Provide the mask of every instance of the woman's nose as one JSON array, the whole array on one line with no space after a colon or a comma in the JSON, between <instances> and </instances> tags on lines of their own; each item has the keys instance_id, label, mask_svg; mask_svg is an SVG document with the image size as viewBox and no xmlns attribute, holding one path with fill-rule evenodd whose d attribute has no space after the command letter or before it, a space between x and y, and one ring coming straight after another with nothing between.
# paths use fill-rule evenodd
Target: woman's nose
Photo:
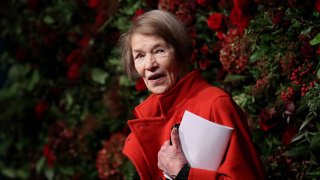
<instances>
[{"instance_id":1,"label":"woman's nose","mask_svg":"<svg viewBox=\"0 0 320 180\"><path fill-rule=\"evenodd\" d=\"M145 69L151 71L158 67L158 64L156 59L154 55L150 53L148 53L145 58L146 58L145 61Z\"/></svg>"}]
</instances>

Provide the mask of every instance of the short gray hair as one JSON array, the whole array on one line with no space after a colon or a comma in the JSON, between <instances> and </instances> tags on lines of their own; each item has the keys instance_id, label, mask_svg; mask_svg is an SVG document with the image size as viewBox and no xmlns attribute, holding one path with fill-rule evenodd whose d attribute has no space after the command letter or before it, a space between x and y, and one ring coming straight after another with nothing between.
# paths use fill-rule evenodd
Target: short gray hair
<instances>
[{"instance_id":1,"label":"short gray hair","mask_svg":"<svg viewBox=\"0 0 320 180\"><path fill-rule=\"evenodd\" d=\"M175 58L176 64L181 72L178 74L184 74L187 69L190 62L192 51L192 47L191 40L189 36L186 28L183 24L179 19L169 12L162 10L153 10L145 13L134 19L132 25L128 31L122 35L119 41L120 46L121 50L121 61L125 72L129 77L134 78L139 77L134 65L131 46L131 39L133 34L137 33L145 35L154 35L158 36L162 38L169 44L173 47L174 51Z\"/></svg>"}]
</instances>

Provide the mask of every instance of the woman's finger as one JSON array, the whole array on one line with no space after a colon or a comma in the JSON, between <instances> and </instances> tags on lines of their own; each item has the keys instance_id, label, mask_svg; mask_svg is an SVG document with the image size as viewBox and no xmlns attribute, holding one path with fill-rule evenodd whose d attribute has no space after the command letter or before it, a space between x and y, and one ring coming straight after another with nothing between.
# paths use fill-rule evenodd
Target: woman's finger
<instances>
[{"instance_id":1,"label":"woman's finger","mask_svg":"<svg viewBox=\"0 0 320 180\"><path fill-rule=\"evenodd\" d=\"M180 140L178 132L178 129L177 128L173 128L171 132L171 136L172 146L178 149L180 148Z\"/></svg>"}]
</instances>

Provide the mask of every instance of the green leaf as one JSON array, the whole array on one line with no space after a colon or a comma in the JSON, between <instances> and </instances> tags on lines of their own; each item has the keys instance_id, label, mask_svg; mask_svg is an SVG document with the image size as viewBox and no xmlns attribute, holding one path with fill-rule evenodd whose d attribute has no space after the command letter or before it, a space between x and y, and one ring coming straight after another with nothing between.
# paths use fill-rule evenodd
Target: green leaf
<instances>
[{"instance_id":1,"label":"green leaf","mask_svg":"<svg viewBox=\"0 0 320 180\"><path fill-rule=\"evenodd\" d=\"M50 25L54 23L55 21L51 16L47 15L46 15L43 20L46 24Z\"/></svg>"},{"instance_id":2,"label":"green leaf","mask_svg":"<svg viewBox=\"0 0 320 180\"><path fill-rule=\"evenodd\" d=\"M103 70L98 68L94 68L91 73L91 76L93 80L94 81L100 84L105 84L106 80L109 75L106 71Z\"/></svg>"},{"instance_id":3,"label":"green leaf","mask_svg":"<svg viewBox=\"0 0 320 180\"><path fill-rule=\"evenodd\" d=\"M6 168L7 167L1 169L1 173L6 177L8 177L14 179L26 179L29 175L29 173L27 169L16 169Z\"/></svg>"},{"instance_id":4,"label":"green leaf","mask_svg":"<svg viewBox=\"0 0 320 180\"><path fill-rule=\"evenodd\" d=\"M47 178L47 179L52 180L53 180L54 176L54 169L52 168L48 168L45 170L45 174Z\"/></svg>"},{"instance_id":5,"label":"green leaf","mask_svg":"<svg viewBox=\"0 0 320 180\"><path fill-rule=\"evenodd\" d=\"M40 79L40 75L38 70L37 70L35 71L34 71L31 77L31 79L28 84L27 89L28 91L32 91L36 85L39 81Z\"/></svg>"},{"instance_id":6,"label":"green leaf","mask_svg":"<svg viewBox=\"0 0 320 180\"><path fill-rule=\"evenodd\" d=\"M262 55L263 54L259 51L255 51L250 57L250 62L254 62L258 60L259 60Z\"/></svg>"},{"instance_id":7,"label":"green leaf","mask_svg":"<svg viewBox=\"0 0 320 180\"><path fill-rule=\"evenodd\" d=\"M312 45L316 45L320 43L320 33L318 33L315 38L310 41L311 46Z\"/></svg>"},{"instance_id":8,"label":"green leaf","mask_svg":"<svg viewBox=\"0 0 320 180\"><path fill-rule=\"evenodd\" d=\"M317 117L312 114L308 114L305 121L304 121L300 127L299 131L301 131L305 126L309 124L311 120L315 119L315 117Z\"/></svg>"},{"instance_id":9,"label":"green leaf","mask_svg":"<svg viewBox=\"0 0 320 180\"><path fill-rule=\"evenodd\" d=\"M320 167L319 167L314 170L307 173L309 177L310 176L315 177L315 178L319 178L320 174Z\"/></svg>"},{"instance_id":10,"label":"green leaf","mask_svg":"<svg viewBox=\"0 0 320 180\"><path fill-rule=\"evenodd\" d=\"M131 5L126 7L125 5L121 10L121 12L124 12L128 15L132 15L130 16L134 15L135 11L140 7L141 7L141 1L133 1L129 4Z\"/></svg>"},{"instance_id":11,"label":"green leaf","mask_svg":"<svg viewBox=\"0 0 320 180\"><path fill-rule=\"evenodd\" d=\"M310 144L310 148L314 150L319 149L320 145L320 133L317 133L316 135L312 137Z\"/></svg>"},{"instance_id":12,"label":"green leaf","mask_svg":"<svg viewBox=\"0 0 320 180\"><path fill-rule=\"evenodd\" d=\"M69 109L70 109L73 104L74 100L71 94L70 93L66 93L66 108Z\"/></svg>"},{"instance_id":13,"label":"green leaf","mask_svg":"<svg viewBox=\"0 0 320 180\"><path fill-rule=\"evenodd\" d=\"M61 167L59 170L65 175L71 176L75 173L73 168L71 167Z\"/></svg>"},{"instance_id":14,"label":"green leaf","mask_svg":"<svg viewBox=\"0 0 320 180\"><path fill-rule=\"evenodd\" d=\"M307 153L307 149L309 149L305 146L302 145L298 146L297 146L294 148L285 152L284 154L283 152L283 155L287 156L291 157L290 156L292 157L306 154Z\"/></svg>"},{"instance_id":15,"label":"green leaf","mask_svg":"<svg viewBox=\"0 0 320 180\"><path fill-rule=\"evenodd\" d=\"M115 25L119 28L120 31L124 32L128 30L130 26L131 23L127 20L129 19L125 17L121 17L115 21Z\"/></svg>"},{"instance_id":16,"label":"green leaf","mask_svg":"<svg viewBox=\"0 0 320 180\"><path fill-rule=\"evenodd\" d=\"M263 40L266 41L270 41L275 40L276 37L273 35L267 34L263 34L259 37Z\"/></svg>"},{"instance_id":17,"label":"green leaf","mask_svg":"<svg viewBox=\"0 0 320 180\"><path fill-rule=\"evenodd\" d=\"M308 132L306 130L306 132L298 134L292 139L292 142L298 141L299 140L305 137L306 137Z\"/></svg>"},{"instance_id":18,"label":"green leaf","mask_svg":"<svg viewBox=\"0 0 320 180\"><path fill-rule=\"evenodd\" d=\"M20 179L27 179L27 178L29 175L29 170L27 169L19 169L17 170L16 171L16 176Z\"/></svg>"},{"instance_id":19,"label":"green leaf","mask_svg":"<svg viewBox=\"0 0 320 180\"><path fill-rule=\"evenodd\" d=\"M126 76L120 76L119 81L120 85L125 86L131 86L133 84L131 80Z\"/></svg>"},{"instance_id":20,"label":"green leaf","mask_svg":"<svg viewBox=\"0 0 320 180\"><path fill-rule=\"evenodd\" d=\"M19 65L15 65L11 67L9 71L9 76L8 76L11 81L12 79L12 81L20 79L21 77L25 77L30 71L30 67L28 66Z\"/></svg>"},{"instance_id":21,"label":"green leaf","mask_svg":"<svg viewBox=\"0 0 320 180\"><path fill-rule=\"evenodd\" d=\"M9 168L3 168L2 167L1 172L4 176L11 178L14 178L15 176L14 170Z\"/></svg>"},{"instance_id":22,"label":"green leaf","mask_svg":"<svg viewBox=\"0 0 320 180\"><path fill-rule=\"evenodd\" d=\"M320 80L320 67L317 72L317 78L319 78Z\"/></svg>"},{"instance_id":23,"label":"green leaf","mask_svg":"<svg viewBox=\"0 0 320 180\"><path fill-rule=\"evenodd\" d=\"M231 83L235 82L242 81L246 78L245 77L241 75L238 75L228 74L224 80L225 83Z\"/></svg>"},{"instance_id":24,"label":"green leaf","mask_svg":"<svg viewBox=\"0 0 320 180\"><path fill-rule=\"evenodd\" d=\"M44 167L45 161L45 157L41 157L38 161L36 165L36 172L39 173L41 172Z\"/></svg>"}]
</instances>

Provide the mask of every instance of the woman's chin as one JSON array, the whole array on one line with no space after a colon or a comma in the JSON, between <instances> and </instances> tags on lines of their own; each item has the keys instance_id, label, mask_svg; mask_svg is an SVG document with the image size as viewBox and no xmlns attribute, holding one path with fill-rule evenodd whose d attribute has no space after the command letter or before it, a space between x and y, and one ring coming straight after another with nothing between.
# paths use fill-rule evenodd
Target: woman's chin
<instances>
[{"instance_id":1,"label":"woman's chin","mask_svg":"<svg viewBox=\"0 0 320 180\"><path fill-rule=\"evenodd\" d=\"M169 88L168 86L164 85L157 85L159 86L148 87L149 91L150 91L154 94L162 94L166 92Z\"/></svg>"}]
</instances>

